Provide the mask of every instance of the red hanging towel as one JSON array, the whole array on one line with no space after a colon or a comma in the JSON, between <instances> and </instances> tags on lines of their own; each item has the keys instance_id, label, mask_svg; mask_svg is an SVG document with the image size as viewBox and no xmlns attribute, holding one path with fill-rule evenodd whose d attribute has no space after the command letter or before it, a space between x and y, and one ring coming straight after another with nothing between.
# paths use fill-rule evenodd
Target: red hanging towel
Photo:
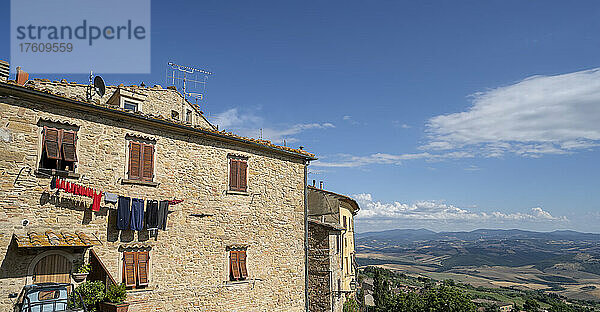
<instances>
[{"instance_id":1,"label":"red hanging towel","mask_svg":"<svg viewBox=\"0 0 600 312\"><path fill-rule=\"evenodd\" d=\"M100 205L102 194L102 192L95 193L97 192L94 189L93 202L92 207L92 211L98 212L100 209Z\"/></svg>"},{"instance_id":2,"label":"red hanging towel","mask_svg":"<svg viewBox=\"0 0 600 312\"><path fill-rule=\"evenodd\" d=\"M80 186L76 184L75 183L74 193L75 195L79 195L79 188Z\"/></svg>"}]
</instances>

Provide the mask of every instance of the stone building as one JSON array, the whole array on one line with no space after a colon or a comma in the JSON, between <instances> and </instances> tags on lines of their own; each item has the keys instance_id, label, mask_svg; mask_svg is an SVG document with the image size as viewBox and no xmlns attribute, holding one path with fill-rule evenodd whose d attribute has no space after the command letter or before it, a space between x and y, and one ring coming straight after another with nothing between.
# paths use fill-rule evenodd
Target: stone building
<instances>
[{"instance_id":1,"label":"stone building","mask_svg":"<svg viewBox=\"0 0 600 312\"><path fill-rule=\"evenodd\" d=\"M309 230L308 264L309 282L309 305L312 311L342 311L344 299L355 295L357 281L354 244L354 217L359 209L357 202L350 197L312 186L308 186L308 208ZM329 272L326 277L325 272Z\"/></svg>"},{"instance_id":2,"label":"stone building","mask_svg":"<svg viewBox=\"0 0 600 312\"><path fill-rule=\"evenodd\" d=\"M306 166L315 157L306 151L273 145L269 141L248 139L218 130L205 119L198 107L190 104L172 88L128 86L108 87L105 97L86 99L87 86L63 81L31 80L22 85L9 81L0 82L0 259L0 311L10 311L14 302L6 294L17 293L27 284L43 282L73 282L71 273L82 263L90 261L94 269L88 278L127 285L129 311L304 311L306 302L305 235ZM147 229L157 210L164 224ZM140 203L146 210L144 218L139 213ZM90 192L105 194L100 199ZM130 209L124 212L119 207Z\"/></svg>"},{"instance_id":3,"label":"stone building","mask_svg":"<svg viewBox=\"0 0 600 312\"><path fill-rule=\"evenodd\" d=\"M313 312L334 311L343 311L343 297L337 281L341 281L342 277L340 239L341 234L344 229L338 225L326 223L313 219L309 219L308 244L308 272L309 278L308 283L309 307L309 311Z\"/></svg>"}]
</instances>

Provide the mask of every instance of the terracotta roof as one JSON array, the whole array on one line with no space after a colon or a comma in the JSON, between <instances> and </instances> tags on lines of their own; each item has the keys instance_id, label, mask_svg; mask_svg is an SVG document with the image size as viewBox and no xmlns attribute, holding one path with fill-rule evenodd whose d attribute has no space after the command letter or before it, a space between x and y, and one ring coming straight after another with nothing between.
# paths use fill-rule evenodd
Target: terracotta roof
<instances>
[{"instance_id":1,"label":"terracotta roof","mask_svg":"<svg viewBox=\"0 0 600 312\"><path fill-rule=\"evenodd\" d=\"M5 86L16 87L25 91L33 91L68 100L72 103L88 106L94 106L105 110L117 112L123 114L148 120L160 122L164 124L170 124L185 128L192 129L197 131L215 135L220 137L262 146L296 155L309 160L316 160L315 155L304 150L292 148L275 144L267 140L244 137L230 132L204 128L199 126L190 126L182 121L178 122L159 115L145 114L138 112L132 112L119 108L92 102L83 101L79 99L67 97L63 94L57 94L53 93L48 89L43 89L37 88L32 84L27 84L23 86L17 84L13 81L8 81L6 82L0 82L0 86Z\"/></svg>"},{"instance_id":2,"label":"terracotta roof","mask_svg":"<svg viewBox=\"0 0 600 312\"><path fill-rule=\"evenodd\" d=\"M18 247L26 248L29 247L90 247L96 245L101 245L100 241L94 234L86 234L82 232L68 232L64 231L60 232L55 232L51 230L48 230L42 233L34 232L30 232L26 234L14 234L13 236L17 243Z\"/></svg>"}]
</instances>

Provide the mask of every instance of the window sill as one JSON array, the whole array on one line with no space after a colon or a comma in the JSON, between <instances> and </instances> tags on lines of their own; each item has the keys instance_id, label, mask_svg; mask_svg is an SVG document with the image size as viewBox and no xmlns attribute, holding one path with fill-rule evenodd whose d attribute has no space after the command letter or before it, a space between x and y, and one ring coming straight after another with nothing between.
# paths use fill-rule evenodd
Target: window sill
<instances>
[{"instance_id":1,"label":"window sill","mask_svg":"<svg viewBox=\"0 0 600 312\"><path fill-rule=\"evenodd\" d=\"M247 196L252 195L248 192L244 191L236 191L228 190L224 192L228 195L240 195Z\"/></svg>"},{"instance_id":2,"label":"window sill","mask_svg":"<svg viewBox=\"0 0 600 312\"><path fill-rule=\"evenodd\" d=\"M153 287L145 287L147 288L134 289L130 289L126 290L127 294L136 295L134 294L149 292L153 291L156 289Z\"/></svg>"},{"instance_id":3,"label":"window sill","mask_svg":"<svg viewBox=\"0 0 600 312\"><path fill-rule=\"evenodd\" d=\"M77 173L68 171L52 169L39 168L34 171L35 175L38 177L44 177L57 176L69 179L79 179L81 175Z\"/></svg>"},{"instance_id":4,"label":"window sill","mask_svg":"<svg viewBox=\"0 0 600 312\"><path fill-rule=\"evenodd\" d=\"M245 284L254 284L258 281L263 281L260 279L244 279L246 280L230 281L225 281L224 284L226 286L247 285Z\"/></svg>"},{"instance_id":5,"label":"window sill","mask_svg":"<svg viewBox=\"0 0 600 312\"><path fill-rule=\"evenodd\" d=\"M156 187L159 186L159 183L155 182L138 180L126 179L122 179L121 181L121 185L122 184L141 185L146 186Z\"/></svg>"}]
</instances>

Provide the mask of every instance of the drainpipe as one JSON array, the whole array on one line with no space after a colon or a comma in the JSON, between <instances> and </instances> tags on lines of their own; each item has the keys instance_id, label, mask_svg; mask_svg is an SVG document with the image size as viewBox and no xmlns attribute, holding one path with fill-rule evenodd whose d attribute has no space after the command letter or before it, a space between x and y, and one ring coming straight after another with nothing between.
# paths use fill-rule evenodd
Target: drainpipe
<instances>
[{"instance_id":1,"label":"drainpipe","mask_svg":"<svg viewBox=\"0 0 600 312\"><path fill-rule=\"evenodd\" d=\"M305 311L309 312L309 305L308 282L309 278L308 269L308 186L307 188L308 182L308 173L307 168L310 162L306 160L304 170L304 232L304 247L305 269Z\"/></svg>"}]
</instances>

